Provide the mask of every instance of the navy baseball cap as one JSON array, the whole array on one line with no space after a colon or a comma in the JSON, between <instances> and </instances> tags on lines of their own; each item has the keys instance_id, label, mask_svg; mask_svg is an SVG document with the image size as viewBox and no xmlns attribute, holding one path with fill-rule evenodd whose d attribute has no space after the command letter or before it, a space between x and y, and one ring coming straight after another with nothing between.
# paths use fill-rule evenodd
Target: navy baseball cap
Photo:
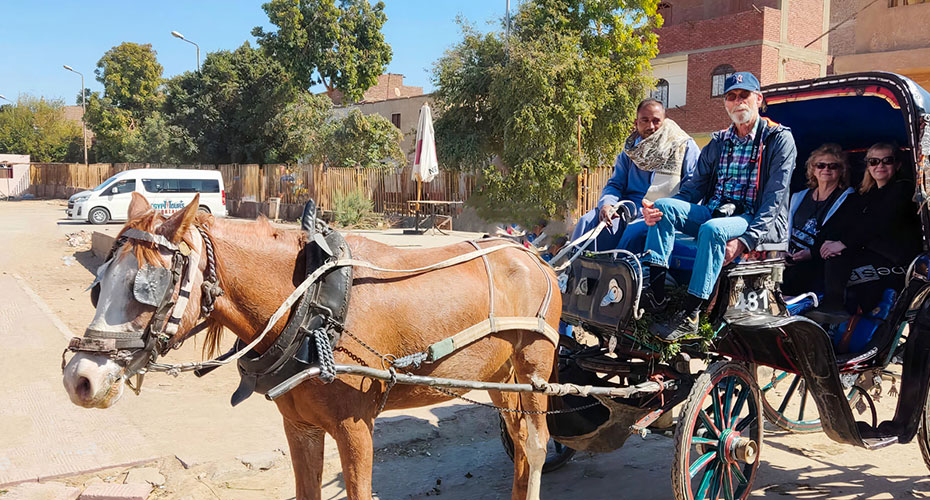
<instances>
[{"instance_id":1,"label":"navy baseball cap","mask_svg":"<svg viewBox=\"0 0 930 500\"><path fill-rule=\"evenodd\" d=\"M757 78L750 72L736 72L726 78L725 83L724 94L728 93L732 90L739 89L744 89L753 92L760 92L761 90L760 84Z\"/></svg>"}]
</instances>

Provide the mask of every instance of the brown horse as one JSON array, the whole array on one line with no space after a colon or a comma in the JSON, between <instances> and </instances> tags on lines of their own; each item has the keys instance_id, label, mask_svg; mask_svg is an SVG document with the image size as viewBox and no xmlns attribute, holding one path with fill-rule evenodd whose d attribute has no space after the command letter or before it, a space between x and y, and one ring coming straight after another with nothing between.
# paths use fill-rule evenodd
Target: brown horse
<instances>
[{"instance_id":1,"label":"brown horse","mask_svg":"<svg viewBox=\"0 0 930 500\"><path fill-rule=\"evenodd\" d=\"M543 315L548 326L557 327L561 306L553 271L534 262L537 257L513 247L487 254L495 290L489 290L489 272L481 258L432 272L407 275L388 274L356 267L345 329L379 352L403 357L489 318L489 296L493 296L495 316L535 317L549 290L557 290ZM207 319L212 323L206 343L215 347L223 327L245 342L251 341L304 277L304 260L297 257L305 243L302 232L277 230L265 221L249 223L227 222L197 211L197 200L167 219L155 213L144 197L134 192L124 233L129 229L162 236L175 245L184 241L195 253L204 254L203 230L213 242L219 283L224 291ZM341 375L332 384L307 380L275 401L282 416L296 478L297 499L317 499L321 497L324 433L329 433L338 445L348 498L370 499L373 450L372 429L387 383L362 377ZM439 361L411 371L415 374L480 381L530 383L533 378L550 379L556 348L547 337L526 329L493 333ZM145 241L127 240L98 278L101 286L95 317L84 335L140 336L154 315L155 307L137 302L133 294L133 278L143 264L170 268L172 253ZM86 407L107 408L119 398L133 365L126 360L136 352L131 349L119 356L79 351L64 370L63 381L73 403ZM545 414L502 413L515 446L513 498L537 498L548 438ZM432 249L400 250L360 237L347 237L353 257L385 268L404 269L430 265L475 250L465 243ZM413 408L452 399L448 394L423 386L396 385L390 392L384 409ZM382 368L382 360L344 334L335 354L336 362ZM490 392L493 402L503 408L533 411L547 410L547 398L543 394ZM170 341L182 340L199 319L204 257L178 330ZM255 349L262 353L287 323L282 318ZM484 248L504 243L492 241L478 244Z\"/></svg>"}]
</instances>

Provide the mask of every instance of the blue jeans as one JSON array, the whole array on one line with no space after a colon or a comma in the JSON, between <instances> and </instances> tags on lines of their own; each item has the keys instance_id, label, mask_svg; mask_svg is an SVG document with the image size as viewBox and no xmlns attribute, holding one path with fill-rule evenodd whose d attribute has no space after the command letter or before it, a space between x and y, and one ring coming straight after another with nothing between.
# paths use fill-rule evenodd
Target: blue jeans
<instances>
[{"instance_id":1,"label":"blue jeans","mask_svg":"<svg viewBox=\"0 0 930 500\"><path fill-rule=\"evenodd\" d=\"M647 263L667 268L674 244L676 230L697 238L697 252L688 289L689 293L702 299L708 299L712 293L724 261L726 244L730 240L741 236L748 228L751 216L747 215L713 218L711 210L706 207L671 198L663 198L655 202L655 207L662 211L663 216L657 224L649 228L646 239L645 248L651 252L642 259Z\"/></svg>"},{"instance_id":2,"label":"blue jeans","mask_svg":"<svg viewBox=\"0 0 930 500\"><path fill-rule=\"evenodd\" d=\"M648 226L646 226L642 218L636 219L625 227L621 219L617 218L612 220L612 225L601 231L595 240L587 249L591 251L607 251L617 249L624 249L636 253L642 253L645 243ZM576 225L570 240L573 241L585 233L596 227L599 222L599 209L596 208L583 215Z\"/></svg>"}]
</instances>

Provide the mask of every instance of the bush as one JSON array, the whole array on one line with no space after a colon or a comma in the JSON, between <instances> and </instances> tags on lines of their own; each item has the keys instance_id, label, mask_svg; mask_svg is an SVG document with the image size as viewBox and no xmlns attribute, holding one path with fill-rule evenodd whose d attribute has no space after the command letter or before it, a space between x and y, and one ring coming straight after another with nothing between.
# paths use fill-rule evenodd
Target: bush
<instances>
[{"instance_id":1,"label":"bush","mask_svg":"<svg viewBox=\"0 0 930 500\"><path fill-rule=\"evenodd\" d=\"M333 219L336 224L342 227L352 227L361 225L366 222L370 222L373 214L373 203L361 190L356 190L345 194L335 194L333 201L333 211L334 215Z\"/></svg>"}]
</instances>

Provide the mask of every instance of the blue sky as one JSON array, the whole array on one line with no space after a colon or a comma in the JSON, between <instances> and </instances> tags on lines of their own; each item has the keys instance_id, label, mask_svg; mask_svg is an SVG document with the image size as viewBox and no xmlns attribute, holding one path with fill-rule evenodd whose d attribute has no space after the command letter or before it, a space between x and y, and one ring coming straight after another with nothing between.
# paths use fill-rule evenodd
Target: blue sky
<instances>
[{"instance_id":1,"label":"blue sky","mask_svg":"<svg viewBox=\"0 0 930 500\"><path fill-rule=\"evenodd\" d=\"M270 27L261 5L264 1L218 0L156 1L134 0L0 0L0 18L4 19L0 48L0 93L13 100L21 93L62 99L72 105L80 89L80 77L61 68L66 64L83 73L86 87L102 90L94 75L95 64L107 50L123 42L151 43L167 78L195 68L196 51L194 46L172 37L170 31L178 31L201 46L201 62L208 52L234 49L247 40L255 44L250 30L257 25ZM383 29L387 42L393 47L394 56L386 71L405 75L405 84L425 87L426 92L432 90L429 73L432 63L460 38L460 31L454 20L459 13L481 30L497 29L499 19L504 15L506 0L385 0L388 19ZM511 0L511 9L515 9L519 0Z\"/></svg>"}]
</instances>

